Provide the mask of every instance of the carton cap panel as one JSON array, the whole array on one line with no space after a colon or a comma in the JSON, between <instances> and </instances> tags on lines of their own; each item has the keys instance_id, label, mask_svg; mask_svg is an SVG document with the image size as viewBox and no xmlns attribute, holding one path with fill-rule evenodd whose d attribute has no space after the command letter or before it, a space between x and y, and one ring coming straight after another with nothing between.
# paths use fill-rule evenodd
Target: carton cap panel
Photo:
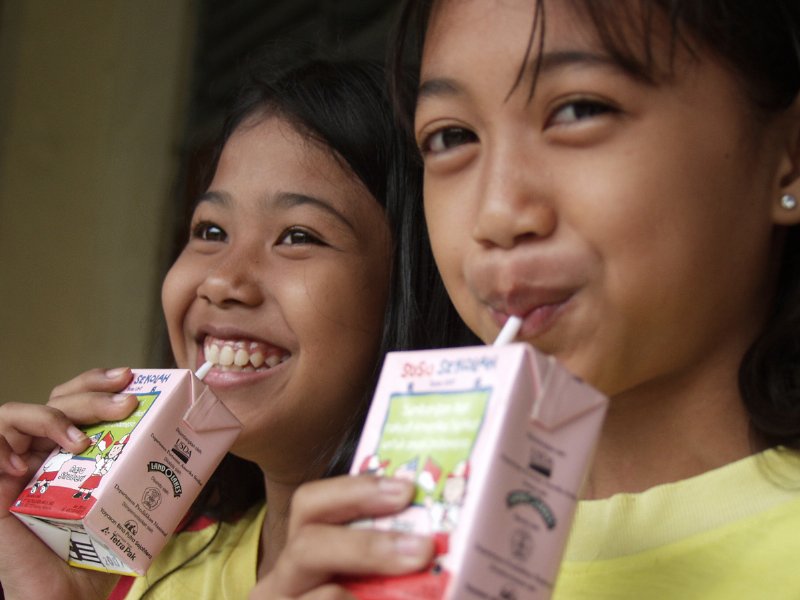
<instances>
[{"instance_id":1,"label":"carton cap panel","mask_svg":"<svg viewBox=\"0 0 800 600\"><path fill-rule=\"evenodd\" d=\"M591 387L559 365L554 357L535 352L527 344L528 366L533 372L533 378L538 386L530 417L542 426L550 430L558 428L590 411L597 410L605 410L607 399L603 394Z\"/></svg>"},{"instance_id":2,"label":"carton cap panel","mask_svg":"<svg viewBox=\"0 0 800 600\"><path fill-rule=\"evenodd\" d=\"M187 426L196 432L219 431L233 429L241 429L242 425L239 420L222 405L210 388L203 386L202 390L185 413L183 419Z\"/></svg>"}]
</instances>

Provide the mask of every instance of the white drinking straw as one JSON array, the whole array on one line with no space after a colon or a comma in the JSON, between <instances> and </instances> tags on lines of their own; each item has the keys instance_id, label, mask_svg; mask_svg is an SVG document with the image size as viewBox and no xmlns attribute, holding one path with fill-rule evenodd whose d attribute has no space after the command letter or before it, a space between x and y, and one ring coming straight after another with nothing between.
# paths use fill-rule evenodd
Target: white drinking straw
<instances>
[{"instance_id":1,"label":"white drinking straw","mask_svg":"<svg viewBox=\"0 0 800 600\"><path fill-rule=\"evenodd\" d=\"M214 365L211 361L207 361L196 370L195 375L198 379L202 381L209 372Z\"/></svg>"},{"instance_id":2,"label":"white drinking straw","mask_svg":"<svg viewBox=\"0 0 800 600\"><path fill-rule=\"evenodd\" d=\"M522 319L517 316L510 316L493 343L492 346L499 346L507 344L513 341L519 331L522 324Z\"/></svg>"}]
</instances>

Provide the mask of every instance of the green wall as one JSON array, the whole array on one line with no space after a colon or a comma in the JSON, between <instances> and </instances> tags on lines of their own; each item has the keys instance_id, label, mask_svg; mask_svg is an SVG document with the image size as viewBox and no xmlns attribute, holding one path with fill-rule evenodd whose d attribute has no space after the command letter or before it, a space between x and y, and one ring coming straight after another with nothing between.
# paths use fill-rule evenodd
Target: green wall
<instances>
[{"instance_id":1,"label":"green wall","mask_svg":"<svg viewBox=\"0 0 800 600\"><path fill-rule=\"evenodd\" d=\"M174 192L188 87L195 12L191 0L0 0L0 373L0 404L12 400L44 402L53 386L92 366L154 366L158 359L157 335L160 330L159 288L169 236L168 207Z\"/></svg>"}]
</instances>

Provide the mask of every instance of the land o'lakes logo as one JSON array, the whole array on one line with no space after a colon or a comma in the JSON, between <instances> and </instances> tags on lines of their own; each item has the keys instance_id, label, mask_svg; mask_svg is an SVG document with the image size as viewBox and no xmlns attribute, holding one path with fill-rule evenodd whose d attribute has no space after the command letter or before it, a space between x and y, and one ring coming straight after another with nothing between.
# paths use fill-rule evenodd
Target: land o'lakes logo
<instances>
[{"instance_id":1,"label":"land o'lakes logo","mask_svg":"<svg viewBox=\"0 0 800 600\"><path fill-rule=\"evenodd\" d=\"M556 518L551 508L540 498L525 490L516 490L509 493L506 498L507 507L510 509L520 505L530 506L540 515L548 529L553 529L556 525Z\"/></svg>"},{"instance_id":2,"label":"land o'lakes logo","mask_svg":"<svg viewBox=\"0 0 800 600\"><path fill-rule=\"evenodd\" d=\"M162 463L155 461L149 461L147 468L148 472L158 472L164 475L172 485L174 497L179 497L182 492L182 486L175 472L168 466Z\"/></svg>"}]
</instances>

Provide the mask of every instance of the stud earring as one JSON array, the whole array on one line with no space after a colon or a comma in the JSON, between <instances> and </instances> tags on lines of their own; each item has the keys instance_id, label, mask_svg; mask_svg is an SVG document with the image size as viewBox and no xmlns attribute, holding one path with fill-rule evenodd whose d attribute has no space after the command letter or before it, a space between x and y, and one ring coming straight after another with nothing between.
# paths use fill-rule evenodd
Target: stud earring
<instances>
[{"instance_id":1,"label":"stud earring","mask_svg":"<svg viewBox=\"0 0 800 600\"><path fill-rule=\"evenodd\" d=\"M798 205L798 201L796 197L790 194L784 194L780 199L780 203L782 208L786 210L794 210Z\"/></svg>"}]
</instances>

